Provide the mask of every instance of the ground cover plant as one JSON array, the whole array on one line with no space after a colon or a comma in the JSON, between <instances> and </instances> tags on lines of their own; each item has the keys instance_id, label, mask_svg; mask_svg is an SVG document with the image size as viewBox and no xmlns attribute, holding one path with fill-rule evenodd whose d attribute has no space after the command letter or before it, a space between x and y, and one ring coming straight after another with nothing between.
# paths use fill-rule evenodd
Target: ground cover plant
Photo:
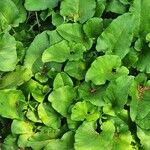
<instances>
[{"instance_id":1,"label":"ground cover plant","mask_svg":"<svg viewBox=\"0 0 150 150\"><path fill-rule=\"evenodd\" d=\"M0 144L1 150L150 150L150 0L0 0Z\"/></svg>"}]
</instances>

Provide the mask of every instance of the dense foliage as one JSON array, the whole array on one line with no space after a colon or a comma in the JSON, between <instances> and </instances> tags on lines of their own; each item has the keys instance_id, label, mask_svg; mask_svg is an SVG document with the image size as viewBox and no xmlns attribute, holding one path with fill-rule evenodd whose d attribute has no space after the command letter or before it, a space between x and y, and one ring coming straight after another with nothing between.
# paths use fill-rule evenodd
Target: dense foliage
<instances>
[{"instance_id":1,"label":"dense foliage","mask_svg":"<svg viewBox=\"0 0 150 150\"><path fill-rule=\"evenodd\" d=\"M150 0L0 0L0 141L2 150L29 150L96 150L150 150L150 12Z\"/></svg>"}]
</instances>

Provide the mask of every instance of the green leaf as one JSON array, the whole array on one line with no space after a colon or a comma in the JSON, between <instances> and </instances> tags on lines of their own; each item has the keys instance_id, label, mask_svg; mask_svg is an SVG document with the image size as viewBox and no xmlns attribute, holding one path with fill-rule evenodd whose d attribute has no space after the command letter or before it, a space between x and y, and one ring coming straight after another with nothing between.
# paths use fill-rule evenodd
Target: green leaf
<instances>
[{"instance_id":1,"label":"green leaf","mask_svg":"<svg viewBox=\"0 0 150 150\"><path fill-rule=\"evenodd\" d=\"M97 38L101 33L103 29L103 20L101 18L97 18L95 17L90 19L83 25L83 29L87 36L91 38Z\"/></svg>"},{"instance_id":2,"label":"green leaf","mask_svg":"<svg viewBox=\"0 0 150 150\"><path fill-rule=\"evenodd\" d=\"M127 132L123 133L124 132L120 133L115 133L112 146L112 150L123 150L121 149L128 150L135 150L136 148L132 145L133 141L132 137L130 133L131 132Z\"/></svg>"},{"instance_id":3,"label":"green leaf","mask_svg":"<svg viewBox=\"0 0 150 150\"><path fill-rule=\"evenodd\" d=\"M24 113L23 111L26 107L26 103L25 98L21 91L15 90L0 90L0 115L7 118L14 119L19 119L23 118Z\"/></svg>"},{"instance_id":4,"label":"green leaf","mask_svg":"<svg viewBox=\"0 0 150 150\"><path fill-rule=\"evenodd\" d=\"M94 105L99 106L104 106L105 104L104 98L106 91L106 87L108 86L104 86L98 87L94 86L92 87L88 81L88 83L84 82L85 83L80 84L79 89L78 87L79 98L85 100L83 101L88 101Z\"/></svg>"},{"instance_id":5,"label":"green leaf","mask_svg":"<svg viewBox=\"0 0 150 150\"><path fill-rule=\"evenodd\" d=\"M119 0L122 4L126 4L124 5L130 4L130 0Z\"/></svg>"},{"instance_id":6,"label":"green leaf","mask_svg":"<svg viewBox=\"0 0 150 150\"><path fill-rule=\"evenodd\" d=\"M113 139L114 131L115 133L115 128L112 122L108 121L106 122L104 122L101 127L102 131L100 134L95 131L95 127L93 122L83 122L83 123L77 130L75 136L75 149L78 150L99 150L101 147L101 150L104 150L108 148L109 147L111 149L110 145Z\"/></svg>"},{"instance_id":7,"label":"green leaf","mask_svg":"<svg viewBox=\"0 0 150 150\"><path fill-rule=\"evenodd\" d=\"M108 2L106 9L107 12L111 12L121 14L125 13L127 11L127 7L120 2L121 1L115 0L111 0L113 1Z\"/></svg>"},{"instance_id":8,"label":"green leaf","mask_svg":"<svg viewBox=\"0 0 150 150\"><path fill-rule=\"evenodd\" d=\"M70 132L65 133L61 139L58 139L50 140L48 144L44 149L45 150L60 150L58 149L64 150L68 150L66 149L71 150L73 150L74 142L74 138L73 140L74 136L74 133L72 131L68 131Z\"/></svg>"},{"instance_id":9,"label":"green leaf","mask_svg":"<svg viewBox=\"0 0 150 150\"><path fill-rule=\"evenodd\" d=\"M64 71L70 75L72 77L77 78L75 79L80 80L84 79L86 71L86 66L85 62L81 61L69 61L68 63L67 61L66 67L65 65Z\"/></svg>"},{"instance_id":10,"label":"green leaf","mask_svg":"<svg viewBox=\"0 0 150 150\"><path fill-rule=\"evenodd\" d=\"M41 102L43 101L46 95L50 90L49 86L47 85L43 85L32 79L30 80L21 87L23 88L25 93L28 94L30 94L31 93L33 97L36 101Z\"/></svg>"},{"instance_id":11,"label":"green leaf","mask_svg":"<svg viewBox=\"0 0 150 150\"><path fill-rule=\"evenodd\" d=\"M48 79L47 75L43 74L42 75L42 71L41 73L36 73L35 75L35 79L42 83L46 83L48 80Z\"/></svg>"},{"instance_id":12,"label":"green leaf","mask_svg":"<svg viewBox=\"0 0 150 150\"><path fill-rule=\"evenodd\" d=\"M103 13L105 9L106 5L106 0L97 0L96 6L96 10L95 15L97 17L101 17L101 16Z\"/></svg>"},{"instance_id":13,"label":"green leaf","mask_svg":"<svg viewBox=\"0 0 150 150\"><path fill-rule=\"evenodd\" d=\"M135 66L136 66L136 64L139 58L138 57L138 52L134 49L130 49L130 52L127 54L123 60L123 64L127 67L129 68Z\"/></svg>"},{"instance_id":14,"label":"green leaf","mask_svg":"<svg viewBox=\"0 0 150 150\"><path fill-rule=\"evenodd\" d=\"M0 66L0 71L13 71L15 69L17 61L16 43L15 39L14 38L14 37L7 33L1 33L0 36L0 63L1 61Z\"/></svg>"},{"instance_id":15,"label":"green leaf","mask_svg":"<svg viewBox=\"0 0 150 150\"><path fill-rule=\"evenodd\" d=\"M2 149L5 150L17 150L18 148L17 144L16 140L17 142L17 137L13 135L9 134L11 135L8 135L5 139L3 144L2 145Z\"/></svg>"},{"instance_id":16,"label":"green leaf","mask_svg":"<svg viewBox=\"0 0 150 150\"><path fill-rule=\"evenodd\" d=\"M26 53L25 59L24 62L25 67L30 68L28 69L32 69L34 62L35 64L38 59L41 59L42 56L41 56L45 49L49 47L50 42L46 31L43 32L35 37L34 41L31 44Z\"/></svg>"},{"instance_id":17,"label":"green leaf","mask_svg":"<svg viewBox=\"0 0 150 150\"><path fill-rule=\"evenodd\" d=\"M144 91L143 95L142 93L140 94L142 94L136 102L136 103L135 105L133 101L131 104L131 112L136 114L135 121L140 128L147 130L149 130L150 128L149 123L150 125L150 99L149 101L150 95L150 91ZM136 105L136 109L135 107Z\"/></svg>"},{"instance_id":18,"label":"green leaf","mask_svg":"<svg viewBox=\"0 0 150 150\"><path fill-rule=\"evenodd\" d=\"M7 73L7 74L3 76L0 80L0 89L3 89L16 87L22 85L22 84L30 79L32 75L31 71L26 68L19 66L18 66L15 71Z\"/></svg>"},{"instance_id":19,"label":"green leaf","mask_svg":"<svg viewBox=\"0 0 150 150\"><path fill-rule=\"evenodd\" d=\"M69 1L71 0L65 0L61 2L60 10L61 10L60 12L62 16L65 16L74 21L74 22L79 21L81 23L83 23L92 17L93 17L93 16L95 12L96 4L95 0L88 0L85 2L86 1L75 0Z\"/></svg>"},{"instance_id":20,"label":"green leaf","mask_svg":"<svg viewBox=\"0 0 150 150\"><path fill-rule=\"evenodd\" d=\"M83 59L84 53L85 51L86 53L86 48L83 44L79 43L75 44L77 43L71 42L69 43L70 49L70 53L69 60L71 61L75 61Z\"/></svg>"},{"instance_id":21,"label":"green leaf","mask_svg":"<svg viewBox=\"0 0 150 150\"><path fill-rule=\"evenodd\" d=\"M145 131L141 129L139 127L137 128L137 132L138 138L139 138L143 148L145 149L143 150L149 150L150 148L150 142L149 144L150 138L150 132L149 131Z\"/></svg>"},{"instance_id":22,"label":"green leaf","mask_svg":"<svg viewBox=\"0 0 150 150\"><path fill-rule=\"evenodd\" d=\"M69 129L72 130L76 130L79 126L81 123L82 122L78 122L73 120L69 117L67 117L67 124Z\"/></svg>"},{"instance_id":23,"label":"green leaf","mask_svg":"<svg viewBox=\"0 0 150 150\"><path fill-rule=\"evenodd\" d=\"M8 30L9 27L10 29L9 25L13 25L13 23L16 18L17 16L18 18L19 11L13 1L9 0L1 0L0 3L0 32L4 30Z\"/></svg>"},{"instance_id":24,"label":"green leaf","mask_svg":"<svg viewBox=\"0 0 150 150\"><path fill-rule=\"evenodd\" d=\"M135 66L138 68L136 69L142 72L149 73L150 73L150 64L149 59L150 61L150 48L146 46L144 46L140 54L137 62Z\"/></svg>"},{"instance_id":25,"label":"green leaf","mask_svg":"<svg viewBox=\"0 0 150 150\"><path fill-rule=\"evenodd\" d=\"M76 96L75 89L74 91L73 87L71 87L67 85L68 86L64 86L56 89L57 90L52 91L48 98L48 100L52 103L52 107L59 113L64 116L67 116L68 115L68 111L69 107L73 102Z\"/></svg>"},{"instance_id":26,"label":"green leaf","mask_svg":"<svg viewBox=\"0 0 150 150\"><path fill-rule=\"evenodd\" d=\"M121 63L121 61L119 57L115 55L103 55L105 56L100 56L96 58L96 59L91 65L91 66L87 72L86 75L85 79L86 81L90 81L91 80L94 84L99 85L105 84L106 80L111 80L112 78L115 74L113 73L113 69L116 69L120 67Z\"/></svg>"},{"instance_id":27,"label":"green leaf","mask_svg":"<svg viewBox=\"0 0 150 150\"><path fill-rule=\"evenodd\" d=\"M82 27L82 25L78 23L64 23L66 24L61 24L61 25L56 28L58 29L56 29L61 36L66 40L70 42L81 43L87 48L85 49L89 49L91 48L93 43L92 39L87 38L84 34Z\"/></svg>"},{"instance_id":28,"label":"green leaf","mask_svg":"<svg viewBox=\"0 0 150 150\"><path fill-rule=\"evenodd\" d=\"M140 35L141 35L141 38L144 39L145 39L146 33L147 35L150 31L150 27L149 29L150 23L150 14L147 14L148 9L149 11L150 5L149 0L134 0L133 3L133 4L130 10L133 14L135 18L135 23L136 27L135 32Z\"/></svg>"},{"instance_id":29,"label":"green leaf","mask_svg":"<svg viewBox=\"0 0 150 150\"><path fill-rule=\"evenodd\" d=\"M53 84L53 88L55 89L65 86L69 85L67 86L73 86L73 83L71 79L66 73L62 72L60 73L58 73L55 78Z\"/></svg>"},{"instance_id":30,"label":"green leaf","mask_svg":"<svg viewBox=\"0 0 150 150\"><path fill-rule=\"evenodd\" d=\"M13 134L21 134L32 133L33 126L32 126L31 122L26 121L14 120L13 121L11 125L11 130Z\"/></svg>"},{"instance_id":31,"label":"green leaf","mask_svg":"<svg viewBox=\"0 0 150 150\"><path fill-rule=\"evenodd\" d=\"M70 49L67 42L65 40L61 41L61 42L54 45L53 45L44 51L43 55L42 56L42 60L44 63L47 62L55 61L56 62L62 62L66 61L69 57L70 51Z\"/></svg>"},{"instance_id":32,"label":"green leaf","mask_svg":"<svg viewBox=\"0 0 150 150\"><path fill-rule=\"evenodd\" d=\"M26 50L24 47L23 43L18 41L16 41L16 48L18 60L19 62L23 63ZM16 36L15 38L17 39Z\"/></svg>"},{"instance_id":33,"label":"green leaf","mask_svg":"<svg viewBox=\"0 0 150 150\"><path fill-rule=\"evenodd\" d=\"M58 26L62 24L63 22L64 24L64 18L58 13L53 12L52 15L52 23L54 26Z\"/></svg>"},{"instance_id":34,"label":"green leaf","mask_svg":"<svg viewBox=\"0 0 150 150\"><path fill-rule=\"evenodd\" d=\"M95 121L99 118L100 114L99 109L98 111L98 107L95 106L88 102L84 101L82 102L78 102L73 106L72 110L71 119L75 121L84 121L85 119L89 121Z\"/></svg>"},{"instance_id":35,"label":"green leaf","mask_svg":"<svg viewBox=\"0 0 150 150\"><path fill-rule=\"evenodd\" d=\"M17 144L20 148L24 148L28 146L27 145L29 138L34 134L32 133L26 133L28 134L23 134L19 135L18 139Z\"/></svg>"},{"instance_id":36,"label":"green leaf","mask_svg":"<svg viewBox=\"0 0 150 150\"><path fill-rule=\"evenodd\" d=\"M34 134L29 138L27 143L27 147L30 147L35 150L40 150L46 146L51 140L57 138L61 136L61 131L57 129L58 130L56 130L52 128L43 126L43 127L40 128L38 132Z\"/></svg>"},{"instance_id":37,"label":"green leaf","mask_svg":"<svg viewBox=\"0 0 150 150\"><path fill-rule=\"evenodd\" d=\"M16 5L19 12L17 17L16 17L14 21L14 25L12 26L16 26L15 27L19 25L19 23L23 23L26 19L27 13L23 5L23 0L18 0L20 1L16 0L18 1L15 0L11 0L14 1L15 5Z\"/></svg>"},{"instance_id":38,"label":"green leaf","mask_svg":"<svg viewBox=\"0 0 150 150\"><path fill-rule=\"evenodd\" d=\"M127 102L129 92L132 82L133 84L134 78L131 76L121 76L115 80L110 82L106 91L107 93L107 97L110 101L112 105L112 109L118 112L120 112L124 107L124 106Z\"/></svg>"},{"instance_id":39,"label":"green leaf","mask_svg":"<svg viewBox=\"0 0 150 150\"><path fill-rule=\"evenodd\" d=\"M46 10L41 12L40 17L44 22L49 16L51 16L53 11L51 10L53 9L48 9Z\"/></svg>"},{"instance_id":40,"label":"green leaf","mask_svg":"<svg viewBox=\"0 0 150 150\"><path fill-rule=\"evenodd\" d=\"M106 53L113 54L120 56L122 59L129 51L129 49L133 38L134 20L131 14L127 13L127 14L122 15L119 17L113 20L111 23L104 31L100 36L97 41L96 50L98 51L102 51Z\"/></svg>"},{"instance_id":41,"label":"green leaf","mask_svg":"<svg viewBox=\"0 0 150 150\"><path fill-rule=\"evenodd\" d=\"M82 26L80 24L76 23L67 23L63 24L57 27L57 30L60 35L65 39L69 41L73 41L79 43L77 42L82 42L83 40L83 35Z\"/></svg>"},{"instance_id":42,"label":"green leaf","mask_svg":"<svg viewBox=\"0 0 150 150\"><path fill-rule=\"evenodd\" d=\"M40 103L38 107L38 113L39 117L45 125L46 125L55 129L59 128L60 126L60 117L54 109L53 111L53 109L49 103Z\"/></svg>"},{"instance_id":43,"label":"green leaf","mask_svg":"<svg viewBox=\"0 0 150 150\"><path fill-rule=\"evenodd\" d=\"M53 8L57 6L59 0L45 0L43 3L43 0L25 0L25 8L29 11L37 11L44 10L48 8L52 9Z\"/></svg>"},{"instance_id":44,"label":"green leaf","mask_svg":"<svg viewBox=\"0 0 150 150\"><path fill-rule=\"evenodd\" d=\"M63 39L59 34L57 31L58 30L54 30L52 31L47 31L47 34L50 41L50 46L51 46L62 41Z\"/></svg>"},{"instance_id":45,"label":"green leaf","mask_svg":"<svg viewBox=\"0 0 150 150\"><path fill-rule=\"evenodd\" d=\"M40 120L38 115L37 112L33 111L30 109L29 108L26 114L26 117L31 121L37 123L35 122L42 123L42 121Z\"/></svg>"}]
</instances>

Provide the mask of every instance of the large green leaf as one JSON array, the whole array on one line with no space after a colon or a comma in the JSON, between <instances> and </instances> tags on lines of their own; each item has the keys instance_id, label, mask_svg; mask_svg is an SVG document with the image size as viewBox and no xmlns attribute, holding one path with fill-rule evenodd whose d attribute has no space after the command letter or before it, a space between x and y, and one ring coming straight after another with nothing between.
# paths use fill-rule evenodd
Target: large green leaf
<instances>
[{"instance_id":1,"label":"large green leaf","mask_svg":"<svg viewBox=\"0 0 150 150\"><path fill-rule=\"evenodd\" d=\"M7 118L15 119L19 119L23 118L24 113L23 111L26 107L26 103L25 98L21 91L15 90L0 90L0 115Z\"/></svg>"},{"instance_id":2,"label":"large green leaf","mask_svg":"<svg viewBox=\"0 0 150 150\"><path fill-rule=\"evenodd\" d=\"M130 89L130 94L132 98L132 100L130 104L130 114L132 121L136 122L137 126L138 126L143 129L145 130L149 130L150 128L149 123L150 125L150 93L149 88L149 84L147 81L146 85L140 86L142 85L138 85L137 80L133 85L131 91Z\"/></svg>"},{"instance_id":3,"label":"large green leaf","mask_svg":"<svg viewBox=\"0 0 150 150\"><path fill-rule=\"evenodd\" d=\"M39 117L45 125L46 125L55 129L59 128L60 126L60 117L57 112L56 113L54 109L53 109L49 103L41 103L40 105L39 103L38 109L38 113Z\"/></svg>"},{"instance_id":4,"label":"large green leaf","mask_svg":"<svg viewBox=\"0 0 150 150\"><path fill-rule=\"evenodd\" d=\"M105 56L100 56L96 58L96 60L92 63L90 68L89 69L86 74L86 78L85 76L86 81L87 81L91 80L94 84L99 85L105 84L106 80L111 80L112 78L115 74L113 71L113 69L116 69L120 67L121 63L121 61L119 57L115 55L103 55Z\"/></svg>"},{"instance_id":5,"label":"large green leaf","mask_svg":"<svg viewBox=\"0 0 150 150\"><path fill-rule=\"evenodd\" d=\"M82 102L78 102L73 106L72 110L71 119L75 121L84 121L85 119L89 121L95 121L99 118L100 114L98 107L95 106L88 102L84 101Z\"/></svg>"},{"instance_id":6,"label":"large green leaf","mask_svg":"<svg viewBox=\"0 0 150 150\"><path fill-rule=\"evenodd\" d=\"M106 122L104 122L101 127L102 131L100 134L95 131L95 127L93 122L84 122L77 130L75 136L75 149L78 150L100 150L98 149L104 150L108 148L112 149L111 148L110 145L113 139L114 131L115 133L115 128L112 122L108 121Z\"/></svg>"},{"instance_id":7,"label":"large green leaf","mask_svg":"<svg viewBox=\"0 0 150 150\"><path fill-rule=\"evenodd\" d=\"M80 0L71 0L73 1L67 0L65 0L61 2L61 9L60 7L61 11L60 12L62 16L65 16L72 20L76 22L76 21L80 21L78 22L83 23L89 19L93 16L95 12L96 4L95 0L88 0L84 1Z\"/></svg>"},{"instance_id":8,"label":"large green leaf","mask_svg":"<svg viewBox=\"0 0 150 150\"><path fill-rule=\"evenodd\" d=\"M68 114L68 111L69 107L73 102L75 98L76 94L74 88L67 85L68 86L65 86L58 88L52 92L51 93L48 98L48 100L52 103L52 107L58 112L62 115L65 116L69 115Z\"/></svg>"},{"instance_id":9,"label":"large green leaf","mask_svg":"<svg viewBox=\"0 0 150 150\"><path fill-rule=\"evenodd\" d=\"M23 148L27 147L27 145L29 138L33 135L32 131L31 133L21 134L19 136L17 141L17 145L21 148Z\"/></svg>"},{"instance_id":10,"label":"large green leaf","mask_svg":"<svg viewBox=\"0 0 150 150\"><path fill-rule=\"evenodd\" d=\"M11 125L11 130L13 134L21 134L32 133L33 125L32 126L31 122L26 121L14 120L13 121Z\"/></svg>"},{"instance_id":11,"label":"large green leaf","mask_svg":"<svg viewBox=\"0 0 150 150\"><path fill-rule=\"evenodd\" d=\"M113 110L117 111L118 112L123 111L121 110L125 107L124 106L127 102L128 97L130 88L134 80L132 79L135 79L131 76L132 77L128 76L120 76L120 77L115 80L116 81L111 81L106 91L107 92L106 96L107 94L107 97L110 101L112 105Z\"/></svg>"},{"instance_id":12,"label":"large green leaf","mask_svg":"<svg viewBox=\"0 0 150 150\"><path fill-rule=\"evenodd\" d=\"M8 135L5 139L3 144L2 145L2 149L5 150L14 150L18 149L17 142L17 137L14 135L10 135L12 134Z\"/></svg>"},{"instance_id":13,"label":"large green leaf","mask_svg":"<svg viewBox=\"0 0 150 150\"><path fill-rule=\"evenodd\" d=\"M36 36L34 40L31 44L26 53L26 54L25 58L24 63L27 68L32 69L32 68L34 64L39 59L41 59L43 51L47 48L48 48L48 47L50 43L47 32L46 31Z\"/></svg>"},{"instance_id":14,"label":"large green leaf","mask_svg":"<svg viewBox=\"0 0 150 150\"><path fill-rule=\"evenodd\" d=\"M106 53L113 54L115 54L121 57L122 59L129 51L129 49L133 38L134 20L131 14L125 14L113 20L112 22L104 31L100 36L97 41L97 43L96 47L97 51L102 51Z\"/></svg>"},{"instance_id":15,"label":"large green leaf","mask_svg":"<svg viewBox=\"0 0 150 150\"><path fill-rule=\"evenodd\" d=\"M39 131L34 134L28 139L27 144L26 142L27 147L30 147L35 150L41 150L43 148L53 139L60 137L62 134L59 128L59 131L58 129L56 130L52 128L43 126L44 127L39 128ZM62 131L63 133L63 128Z\"/></svg>"},{"instance_id":16,"label":"large green leaf","mask_svg":"<svg viewBox=\"0 0 150 150\"><path fill-rule=\"evenodd\" d=\"M80 98L84 100L84 101L88 101L94 105L99 106L104 106L106 104L104 98L106 94L106 87L108 86L104 86L106 85L100 87L99 85L99 87L95 86L92 87L90 83L85 82L81 84L78 89L79 97Z\"/></svg>"},{"instance_id":17,"label":"large green leaf","mask_svg":"<svg viewBox=\"0 0 150 150\"><path fill-rule=\"evenodd\" d=\"M81 43L87 48L85 49L90 49L93 43L92 39L87 38L84 33L82 27L82 25L78 23L64 23L57 27L57 29L56 29L61 36L66 40L70 42Z\"/></svg>"},{"instance_id":18,"label":"large green leaf","mask_svg":"<svg viewBox=\"0 0 150 150\"><path fill-rule=\"evenodd\" d=\"M70 53L69 60L71 61L75 61L83 59L84 53L85 51L86 53L86 48L83 44L79 43L70 42L69 44L70 48Z\"/></svg>"},{"instance_id":19,"label":"large green leaf","mask_svg":"<svg viewBox=\"0 0 150 150\"><path fill-rule=\"evenodd\" d=\"M48 8L52 8L51 9L55 7L55 5L56 7L59 0L43 0L45 1L41 0L25 0L25 8L30 11L37 11L44 10Z\"/></svg>"},{"instance_id":20,"label":"large green leaf","mask_svg":"<svg viewBox=\"0 0 150 150\"><path fill-rule=\"evenodd\" d=\"M120 1L116 0L113 0L107 3L106 11L108 12L112 12L116 13L121 14L125 13L127 9L126 5L123 5Z\"/></svg>"},{"instance_id":21,"label":"large green leaf","mask_svg":"<svg viewBox=\"0 0 150 150\"><path fill-rule=\"evenodd\" d=\"M45 150L60 150L58 149L65 150L73 150L74 148L73 149L74 143L74 138L73 140L74 137L74 133L72 131L68 131L70 132L65 133L61 139L58 139L50 140L48 144L44 149Z\"/></svg>"},{"instance_id":22,"label":"large green leaf","mask_svg":"<svg viewBox=\"0 0 150 150\"><path fill-rule=\"evenodd\" d=\"M101 33L103 29L103 20L101 18L95 17L90 19L83 25L83 29L87 36L91 38L97 38Z\"/></svg>"},{"instance_id":23,"label":"large green leaf","mask_svg":"<svg viewBox=\"0 0 150 150\"><path fill-rule=\"evenodd\" d=\"M140 141L142 145L142 146L144 149L145 150L149 150L150 148L150 142L149 144L150 138L150 134L149 130L147 131L145 131L138 127L137 130L137 134L140 139Z\"/></svg>"},{"instance_id":24,"label":"large green leaf","mask_svg":"<svg viewBox=\"0 0 150 150\"><path fill-rule=\"evenodd\" d=\"M62 62L66 61L69 57L70 51L70 47L69 47L67 42L64 40L62 41L61 42L54 45L53 45L44 51L43 55L42 56L42 61L45 62L49 62L53 61L58 62Z\"/></svg>"},{"instance_id":25,"label":"large green leaf","mask_svg":"<svg viewBox=\"0 0 150 150\"><path fill-rule=\"evenodd\" d=\"M85 62L84 62L80 60L78 61L68 61L64 69L64 71L70 75L70 76L75 78L79 80L80 80L84 79L86 71L86 66Z\"/></svg>"},{"instance_id":26,"label":"large green leaf","mask_svg":"<svg viewBox=\"0 0 150 150\"><path fill-rule=\"evenodd\" d=\"M130 10L133 14L135 18L136 30L135 30L137 34L138 32L140 36L141 34L141 38L144 39L145 39L146 33L147 35L150 31L150 27L149 29L150 23L150 14L146 12L150 11L149 10L150 6L150 1L148 0L134 0L134 2Z\"/></svg>"},{"instance_id":27,"label":"large green leaf","mask_svg":"<svg viewBox=\"0 0 150 150\"><path fill-rule=\"evenodd\" d=\"M32 75L31 71L26 68L18 66L15 71L7 73L7 74L3 76L0 80L0 89L12 88L15 87L19 86L30 79Z\"/></svg>"},{"instance_id":28,"label":"large green leaf","mask_svg":"<svg viewBox=\"0 0 150 150\"><path fill-rule=\"evenodd\" d=\"M29 94L31 94L36 101L41 102L42 102L47 94L50 90L49 86L47 85L43 85L32 79L30 80L23 85L22 88L23 90L24 88L24 92L28 95Z\"/></svg>"},{"instance_id":29,"label":"large green leaf","mask_svg":"<svg viewBox=\"0 0 150 150\"><path fill-rule=\"evenodd\" d=\"M16 18L17 16L18 18L19 11L13 1L9 0L1 0L0 3L0 32L8 28L10 24L11 26Z\"/></svg>"},{"instance_id":30,"label":"large green leaf","mask_svg":"<svg viewBox=\"0 0 150 150\"><path fill-rule=\"evenodd\" d=\"M150 61L149 63L150 57L150 48L146 46L145 46L140 53L138 60L135 66L136 66L139 71L143 72L150 73Z\"/></svg>"},{"instance_id":31,"label":"large green leaf","mask_svg":"<svg viewBox=\"0 0 150 150\"><path fill-rule=\"evenodd\" d=\"M150 128L149 123L150 125L150 98L149 100L150 96L150 91L146 91L145 90L144 95L141 96L138 101L136 101L137 108L135 110L133 105L135 105L133 101L133 103L131 103L131 111L132 113L136 113L136 117L135 120L138 126L139 126L144 129L149 130Z\"/></svg>"},{"instance_id":32,"label":"large green leaf","mask_svg":"<svg viewBox=\"0 0 150 150\"><path fill-rule=\"evenodd\" d=\"M112 142L110 147L113 147L110 149L115 150L135 150L137 149L136 145L133 145L134 141L135 142L133 137L130 131L129 132L128 119L128 113L125 109L122 115L122 117L120 117L121 115L119 117L115 115L116 116L112 116L108 118L114 123L115 129L115 130Z\"/></svg>"},{"instance_id":33,"label":"large green leaf","mask_svg":"<svg viewBox=\"0 0 150 150\"><path fill-rule=\"evenodd\" d=\"M73 83L71 79L66 73L62 72L60 73L58 73L55 78L53 84L53 88L55 89L59 88L63 86L68 86L66 85L71 86L73 86Z\"/></svg>"},{"instance_id":34,"label":"large green leaf","mask_svg":"<svg viewBox=\"0 0 150 150\"><path fill-rule=\"evenodd\" d=\"M80 42L84 41L83 40L83 38L84 34L83 36L82 26L78 23L65 23L67 24L63 24L57 27L57 30L60 35L65 39L69 41Z\"/></svg>"},{"instance_id":35,"label":"large green leaf","mask_svg":"<svg viewBox=\"0 0 150 150\"><path fill-rule=\"evenodd\" d=\"M97 0L96 6L96 10L95 15L97 17L101 17L101 16L103 13L105 9L106 5L106 0Z\"/></svg>"},{"instance_id":36,"label":"large green leaf","mask_svg":"<svg viewBox=\"0 0 150 150\"><path fill-rule=\"evenodd\" d=\"M14 25L12 26L16 26L14 27L18 26L19 23L23 23L26 19L27 14L26 10L23 5L23 0L13 0L11 1L15 1L14 2L18 9L19 13L15 20L14 21Z\"/></svg>"},{"instance_id":37,"label":"large green leaf","mask_svg":"<svg viewBox=\"0 0 150 150\"><path fill-rule=\"evenodd\" d=\"M1 33L0 36L0 63L1 61L0 66L0 71L10 71L14 70L17 62L17 57L16 46L16 42L14 38L14 37L7 33Z\"/></svg>"}]
</instances>

